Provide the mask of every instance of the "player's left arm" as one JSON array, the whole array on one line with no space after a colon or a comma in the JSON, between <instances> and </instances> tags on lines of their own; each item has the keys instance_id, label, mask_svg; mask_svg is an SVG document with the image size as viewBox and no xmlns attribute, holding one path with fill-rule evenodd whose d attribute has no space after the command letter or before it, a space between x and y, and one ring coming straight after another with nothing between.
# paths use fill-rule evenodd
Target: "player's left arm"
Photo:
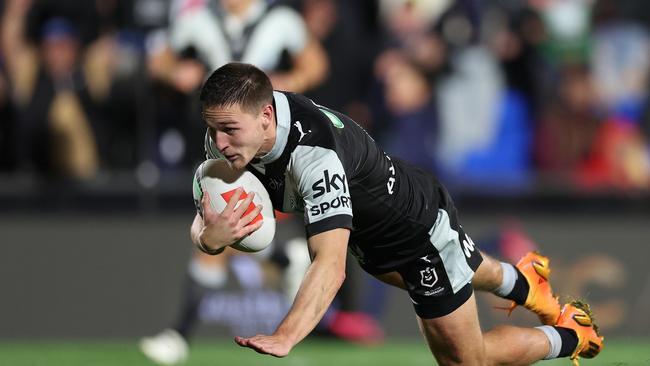
<instances>
[{"instance_id":1,"label":"player's left arm","mask_svg":"<svg viewBox=\"0 0 650 366\"><path fill-rule=\"evenodd\" d=\"M308 242L312 258L312 262L304 277L291 309L272 335L257 335L249 338L235 337L235 341L241 346L251 348L260 353L280 357L286 356L292 348L310 333L322 318L337 293L345 278L345 268L347 248L350 231L344 228L338 228L317 234L309 238Z\"/></svg>"}]
</instances>

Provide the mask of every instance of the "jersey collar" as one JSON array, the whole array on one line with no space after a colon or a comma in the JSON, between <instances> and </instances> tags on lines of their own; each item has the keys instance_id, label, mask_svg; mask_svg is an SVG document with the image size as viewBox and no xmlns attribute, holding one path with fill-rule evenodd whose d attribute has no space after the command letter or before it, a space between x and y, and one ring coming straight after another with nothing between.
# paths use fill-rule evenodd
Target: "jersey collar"
<instances>
[{"instance_id":1,"label":"jersey collar","mask_svg":"<svg viewBox=\"0 0 650 366\"><path fill-rule=\"evenodd\" d=\"M281 92L273 91L276 110L276 137L274 145L270 151L259 159L262 164L268 164L278 159L282 154L287 144L290 127L291 114L287 97Z\"/></svg>"}]
</instances>

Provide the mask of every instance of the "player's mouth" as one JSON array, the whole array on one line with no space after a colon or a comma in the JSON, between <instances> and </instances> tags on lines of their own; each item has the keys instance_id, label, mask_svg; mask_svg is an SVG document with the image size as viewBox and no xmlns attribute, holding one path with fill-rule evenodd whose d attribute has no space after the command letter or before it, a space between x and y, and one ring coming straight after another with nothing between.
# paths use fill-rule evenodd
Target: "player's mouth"
<instances>
[{"instance_id":1,"label":"player's mouth","mask_svg":"<svg viewBox=\"0 0 650 366\"><path fill-rule=\"evenodd\" d=\"M236 154L234 155L224 155L227 160L231 162L233 162L237 159L237 155Z\"/></svg>"}]
</instances>

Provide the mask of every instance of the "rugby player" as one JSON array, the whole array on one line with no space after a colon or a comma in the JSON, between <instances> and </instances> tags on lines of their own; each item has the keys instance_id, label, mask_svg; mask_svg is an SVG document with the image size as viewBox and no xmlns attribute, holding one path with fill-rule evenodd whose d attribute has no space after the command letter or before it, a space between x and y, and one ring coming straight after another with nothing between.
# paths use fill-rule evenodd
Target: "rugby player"
<instances>
[{"instance_id":1,"label":"rugby player","mask_svg":"<svg viewBox=\"0 0 650 366\"><path fill-rule=\"evenodd\" d=\"M234 338L237 344L264 354L282 357L311 332L324 314L344 279L346 252L353 254L362 268L382 281L406 290L412 302L420 328L429 347L440 365L530 364L538 360L569 356L576 364L579 357L595 357L603 345L587 305L575 301L561 308L549 285L549 259L536 253L528 253L515 267L482 254L459 223L458 213L448 192L433 175L385 154L369 135L350 118L300 95L272 90L268 77L253 65L230 63L218 68L203 85L200 96L203 116L208 128L205 141L208 157L227 159L234 169L247 169L257 176L266 187L276 210L302 213L312 261L290 310L273 334ZM238 190L222 213L211 211L208 194L202 200L203 217L197 214L191 227L192 240L207 253L217 254L223 248L259 228L260 222L249 224L261 208L246 215L234 206L240 195ZM473 289L492 292L536 313L544 325L534 329L502 325L482 334L479 323ZM247 207L252 200L250 195L240 207Z\"/></svg>"}]
</instances>

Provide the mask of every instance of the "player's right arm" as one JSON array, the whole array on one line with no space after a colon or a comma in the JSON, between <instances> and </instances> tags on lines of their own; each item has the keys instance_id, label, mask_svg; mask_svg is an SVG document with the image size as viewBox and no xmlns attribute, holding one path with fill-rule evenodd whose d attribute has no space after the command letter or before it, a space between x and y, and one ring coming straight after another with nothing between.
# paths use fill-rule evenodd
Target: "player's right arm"
<instances>
[{"instance_id":1,"label":"player's right arm","mask_svg":"<svg viewBox=\"0 0 650 366\"><path fill-rule=\"evenodd\" d=\"M240 205L236 205L243 191L241 188L238 188L222 212L217 212L212 209L208 192L204 192L201 201L201 208L202 216L199 214L196 215L190 231L192 240L197 246L201 250L209 254L219 254L225 247L234 243L260 228L263 224L263 220L250 224L255 217L261 212L262 206L257 204L254 210L244 216L246 210L253 201L254 193L250 192Z\"/></svg>"},{"instance_id":2,"label":"player's right arm","mask_svg":"<svg viewBox=\"0 0 650 366\"><path fill-rule=\"evenodd\" d=\"M190 236L192 243L194 243L198 248L199 244L199 239L200 233L203 228L203 220L198 212L196 214L190 228Z\"/></svg>"},{"instance_id":3,"label":"player's right arm","mask_svg":"<svg viewBox=\"0 0 650 366\"><path fill-rule=\"evenodd\" d=\"M347 248L350 232L348 228L338 228L314 235L308 239L312 262L304 277L291 309L272 335L259 334L249 338L235 337L235 341L241 346L251 348L262 354L267 354L277 357L285 357L291 349L311 332L324 315L343 282L345 277L345 268Z\"/></svg>"}]
</instances>

